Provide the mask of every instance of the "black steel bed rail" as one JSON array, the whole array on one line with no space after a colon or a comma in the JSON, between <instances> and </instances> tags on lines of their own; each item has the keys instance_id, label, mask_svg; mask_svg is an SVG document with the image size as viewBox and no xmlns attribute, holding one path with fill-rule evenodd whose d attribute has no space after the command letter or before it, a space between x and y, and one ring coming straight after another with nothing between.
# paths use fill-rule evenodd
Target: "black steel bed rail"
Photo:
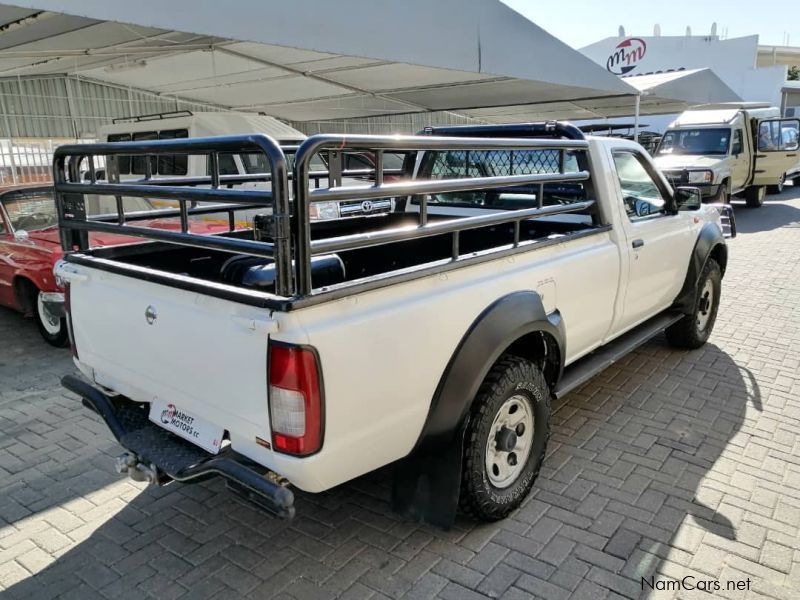
<instances>
[{"instance_id":1,"label":"black steel bed rail","mask_svg":"<svg viewBox=\"0 0 800 600\"><path fill-rule=\"evenodd\" d=\"M54 190L64 251L88 249L88 231L106 232L229 252L272 257L276 263L276 294L284 296L293 295L291 248L289 236L290 201L288 190L288 169L286 157L278 142L263 133L231 136L128 142L113 142L84 145L64 145L55 150L53 162ZM215 202L252 207L272 208L272 215L262 221L268 229L263 237L272 238L272 243L195 234L189 231L189 215L199 213L188 206L200 202ZM150 160L146 160L145 183L124 181L120 183L116 162L118 156L177 154L208 155L210 168L209 178L199 178L203 183L187 184L184 179L174 186L169 180L153 181ZM263 153L268 161L271 188L230 189L219 171L219 153ZM122 196L179 201L180 232L126 225ZM84 196L92 194L114 196L116 200L117 224L86 218ZM109 164L106 169L109 182L98 182L95 160L99 156L107 157ZM80 167L84 160L88 162L89 182L81 182ZM211 187L195 187L207 184Z\"/></svg>"},{"instance_id":2,"label":"black steel bed rail","mask_svg":"<svg viewBox=\"0 0 800 600\"><path fill-rule=\"evenodd\" d=\"M273 258L276 264L275 300L294 301L311 294L311 256L343 251L444 234L452 235L451 267L469 263L473 258L460 256L460 232L509 223L513 228L513 242L497 252L516 251L529 243L520 241L521 223L526 220L579 211L595 214L594 201L590 199L543 207L544 185L552 183L578 184L590 180L584 154L589 142L581 139L468 137L349 135L324 134L310 137L298 147L281 147L268 136L254 135L61 146L54 154L54 186L64 249L87 250L89 231L120 234L186 246ZM399 152L412 156L420 152L451 151L555 151L559 154L550 165L526 174L495 176L405 179L386 183L385 176L407 171L385 169L383 151ZM312 203L414 196L419 205L419 225L322 239L311 240L309 209ZM538 207L504 211L428 223L428 196L434 194L513 188L538 185ZM211 172L209 176L153 178L148 159L145 179L120 181L115 158L126 155L178 154L208 155ZM271 208L272 214L254 221L254 240L235 236L203 235L189 231L189 216L228 211L231 232L234 228L233 214L236 209ZM219 174L220 153L241 153L263 152L271 166L268 173L229 176ZM141 197L177 201L180 207L125 214L122 196ZM86 217L84 197L94 194L116 197L118 213ZM369 152L375 169L342 170L342 156L360 152ZM180 230L135 226L133 222L166 217L180 217ZM326 172L310 171L311 159L321 152L336 157ZM107 156L109 181L98 181L95 165L95 157ZM565 172L566 153L579 151L581 170ZM360 185L342 185L341 176L374 176L374 181ZM232 189L235 184L270 181L270 188ZM317 177L328 177L328 188L312 189L309 181ZM80 180L82 162L88 161L89 182ZM286 153L296 153L293 172L289 174ZM291 176L293 197L288 193Z\"/></svg>"},{"instance_id":3,"label":"black steel bed rail","mask_svg":"<svg viewBox=\"0 0 800 600\"><path fill-rule=\"evenodd\" d=\"M370 234L359 234L311 241L311 255L324 254L380 245L407 240L444 234L454 234L453 251L453 261L459 258L459 241L458 234L462 231L508 223L514 223L514 246L518 246L520 241L519 222L528 219L561 214L589 209L596 203L592 200L564 205L525 209L470 217L449 219L414 228L401 228Z\"/></svg>"},{"instance_id":4,"label":"black steel bed rail","mask_svg":"<svg viewBox=\"0 0 800 600\"><path fill-rule=\"evenodd\" d=\"M586 139L544 139L522 138L462 137L354 135L321 134L307 138L299 147L295 156L293 188L296 209L294 222L295 258L295 283L297 296L304 296L312 291L310 265L311 255L373 246L420 237L449 233L453 235L452 260L458 260L460 231L504 223L514 223L515 246L519 244L521 220L589 209L595 201L552 207L541 207L544 183L587 181L589 172L564 173L565 152L589 149ZM522 150L555 150L559 152L559 172L471 178L467 177L435 180L413 180L397 183L384 184L383 154L385 150L412 152L463 150L477 151ZM417 228L405 228L311 241L309 207L314 202L379 198L412 195L419 197L419 222ZM539 207L469 218L460 218L433 225L427 224L428 194L436 194L519 186L539 184ZM309 167L314 154L333 150L341 152L368 150L375 155L375 180L372 186L352 186L329 189L309 190Z\"/></svg>"}]
</instances>

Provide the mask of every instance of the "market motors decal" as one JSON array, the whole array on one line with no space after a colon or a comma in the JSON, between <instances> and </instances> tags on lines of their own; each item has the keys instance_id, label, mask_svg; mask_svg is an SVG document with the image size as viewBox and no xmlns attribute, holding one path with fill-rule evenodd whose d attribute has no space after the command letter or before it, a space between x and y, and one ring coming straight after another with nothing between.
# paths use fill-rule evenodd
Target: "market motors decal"
<instances>
[{"instance_id":1,"label":"market motors decal","mask_svg":"<svg viewBox=\"0 0 800 600\"><path fill-rule=\"evenodd\" d=\"M195 430L192 424L195 418L178 410L174 404L171 403L161 412L160 419L163 424L171 426L182 431L190 437L199 437L199 432Z\"/></svg>"},{"instance_id":2,"label":"market motors decal","mask_svg":"<svg viewBox=\"0 0 800 600\"><path fill-rule=\"evenodd\" d=\"M646 43L640 38L629 38L620 42L614 49L608 58L606 67L609 72L618 75L623 75L628 73L633 70L644 57L646 53Z\"/></svg>"}]
</instances>

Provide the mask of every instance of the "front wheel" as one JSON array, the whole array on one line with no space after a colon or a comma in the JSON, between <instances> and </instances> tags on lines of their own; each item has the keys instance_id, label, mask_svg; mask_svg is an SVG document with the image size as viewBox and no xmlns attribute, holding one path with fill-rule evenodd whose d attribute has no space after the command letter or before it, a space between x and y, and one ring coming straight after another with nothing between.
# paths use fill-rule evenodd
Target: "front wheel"
<instances>
[{"instance_id":1,"label":"front wheel","mask_svg":"<svg viewBox=\"0 0 800 600\"><path fill-rule=\"evenodd\" d=\"M713 203L730 204L730 193L727 181L723 181L720 185L716 194L712 197L711 202Z\"/></svg>"},{"instance_id":2,"label":"front wheel","mask_svg":"<svg viewBox=\"0 0 800 600\"><path fill-rule=\"evenodd\" d=\"M746 201L746 205L751 208L758 208L763 205L766 193L766 186L752 186L745 189L744 196Z\"/></svg>"},{"instance_id":3,"label":"front wheel","mask_svg":"<svg viewBox=\"0 0 800 600\"><path fill-rule=\"evenodd\" d=\"M474 401L466 434L460 501L462 511L475 518L486 521L494 521L504 518L520 505L529 492L538 474L545 455L550 429L550 411L551 393L541 371L529 361L506 354L498 360L485 379Z\"/></svg>"},{"instance_id":4,"label":"front wheel","mask_svg":"<svg viewBox=\"0 0 800 600\"><path fill-rule=\"evenodd\" d=\"M57 347L64 347L68 339L68 334L65 319L50 314L45 305L42 298L42 294L39 290L34 288L32 292L31 304L34 308L34 317L41 335L47 343Z\"/></svg>"},{"instance_id":5,"label":"front wheel","mask_svg":"<svg viewBox=\"0 0 800 600\"><path fill-rule=\"evenodd\" d=\"M698 282L693 311L665 330L666 336L670 344L676 347L688 349L695 349L701 347L708 339L714 327L720 300L722 274L719 265L713 258L708 258Z\"/></svg>"}]
</instances>

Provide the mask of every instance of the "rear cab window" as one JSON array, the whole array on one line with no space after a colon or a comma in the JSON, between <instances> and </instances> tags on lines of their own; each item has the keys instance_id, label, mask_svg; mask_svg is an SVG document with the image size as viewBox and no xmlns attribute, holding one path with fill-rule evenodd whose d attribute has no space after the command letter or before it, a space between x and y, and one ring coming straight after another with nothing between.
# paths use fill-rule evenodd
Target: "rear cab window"
<instances>
[{"instance_id":1,"label":"rear cab window","mask_svg":"<svg viewBox=\"0 0 800 600\"><path fill-rule=\"evenodd\" d=\"M576 173L583 170L579 164L578 152L565 151L562 156L559 150L542 149L536 150L468 151L438 151L425 153L419 176L435 179L467 178L555 173ZM588 182L560 182L541 185L537 184L477 191L459 192L429 195L428 202L429 207L439 206L501 210L512 210L561 205L592 199ZM593 221L589 213L576 212L576 216L583 214L588 223ZM419 200L415 198L411 202L419 205Z\"/></svg>"}]
</instances>

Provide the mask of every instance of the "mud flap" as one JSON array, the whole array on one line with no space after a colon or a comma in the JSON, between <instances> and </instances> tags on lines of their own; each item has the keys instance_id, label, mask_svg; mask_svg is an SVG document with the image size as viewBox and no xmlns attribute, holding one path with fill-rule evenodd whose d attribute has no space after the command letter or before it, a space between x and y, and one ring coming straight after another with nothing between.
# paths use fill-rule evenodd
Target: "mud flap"
<instances>
[{"instance_id":1,"label":"mud flap","mask_svg":"<svg viewBox=\"0 0 800 600\"><path fill-rule=\"evenodd\" d=\"M410 519L448 529L453 526L458 510L462 469L464 438L468 421L468 417L448 444L442 445L438 444L416 449L408 456L396 465L393 476L392 497L392 509Z\"/></svg>"}]
</instances>

